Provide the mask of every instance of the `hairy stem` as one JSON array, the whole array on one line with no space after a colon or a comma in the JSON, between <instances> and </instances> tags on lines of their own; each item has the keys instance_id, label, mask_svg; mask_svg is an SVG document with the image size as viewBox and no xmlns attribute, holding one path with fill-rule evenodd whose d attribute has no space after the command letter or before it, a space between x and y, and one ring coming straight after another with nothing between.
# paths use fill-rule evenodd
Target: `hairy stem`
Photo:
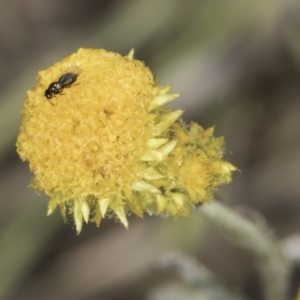
<instances>
[{"instance_id":1,"label":"hairy stem","mask_svg":"<svg viewBox=\"0 0 300 300\"><path fill-rule=\"evenodd\" d=\"M266 228L259 225L244 217L230 208L216 201L211 202L203 205L199 208L200 213L206 218L227 232L236 244L246 249L255 257L260 275L265 300L283 300L287 299L287 293L290 268L288 261L285 258L278 242Z\"/></svg>"}]
</instances>

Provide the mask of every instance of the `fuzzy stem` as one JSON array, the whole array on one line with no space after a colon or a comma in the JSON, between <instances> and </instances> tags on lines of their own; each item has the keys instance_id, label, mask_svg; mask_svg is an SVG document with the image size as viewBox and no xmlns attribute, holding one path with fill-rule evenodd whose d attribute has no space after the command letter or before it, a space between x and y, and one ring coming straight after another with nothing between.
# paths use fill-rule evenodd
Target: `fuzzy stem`
<instances>
[{"instance_id":1,"label":"fuzzy stem","mask_svg":"<svg viewBox=\"0 0 300 300\"><path fill-rule=\"evenodd\" d=\"M202 215L213 223L220 227L228 233L236 244L248 250L256 259L265 300L283 300L287 299L288 282L290 270L290 266L283 253L277 240L264 228L255 223L222 204L216 201L212 201L212 202L202 205L199 210Z\"/></svg>"}]
</instances>

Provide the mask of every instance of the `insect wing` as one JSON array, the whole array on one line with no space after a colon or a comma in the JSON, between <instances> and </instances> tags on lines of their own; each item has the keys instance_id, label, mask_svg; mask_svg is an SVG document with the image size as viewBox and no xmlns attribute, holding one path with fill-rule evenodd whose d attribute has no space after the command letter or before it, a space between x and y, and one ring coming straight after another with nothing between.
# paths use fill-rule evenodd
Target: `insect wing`
<instances>
[{"instance_id":1,"label":"insect wing","mask_svg":"<svg viewBox=\"0 0 300 300\"><path fill-rule=\"evenodd\" d=\"M62 88L71 86L77 79L77 78L79 75L80 74L72 73L67 73L63 74L59 79L58 82L61 84Z\"/></svg>"}]
</instances>

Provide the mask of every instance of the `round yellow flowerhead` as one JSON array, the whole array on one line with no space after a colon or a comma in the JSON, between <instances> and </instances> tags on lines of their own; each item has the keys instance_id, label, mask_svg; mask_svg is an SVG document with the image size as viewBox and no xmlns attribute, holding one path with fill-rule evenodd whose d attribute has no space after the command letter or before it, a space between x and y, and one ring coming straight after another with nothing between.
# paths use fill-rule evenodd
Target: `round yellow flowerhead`
<instances>
[{"instance_id":1,"label":"round yellow flowerhead","mask_svg":"<svg viewBox=\"0 0 300 300\"><path fill-rule=\"evenodd\" d=\"M223 148L223 138L214 138L212 129L203 130L198 124L185 125L180 118L184 111L167 108L165 105L180 95L169 93L171 86L157 86L152 73L141 61L134 60L132 52L126 57L100 49L79 49L79 51L39 73L37 85L28 94L22 113L22 123L17 143L17 150L22 160L27 161L34 176L31 188L45 191L50 198L48 211L50 215L58 206L65 219L70 215L74 221L78 234L81 230L83 222L94 221L98 226L104 217L115 216L128 228L127 215L133 212L141 218L145 212L151 214L168 213L174 217L187 216L194 205L210 199L214 190L220 185L231 181L231 173L236 169L231 164L222 160Z\"/></svg>"}]
</instances>

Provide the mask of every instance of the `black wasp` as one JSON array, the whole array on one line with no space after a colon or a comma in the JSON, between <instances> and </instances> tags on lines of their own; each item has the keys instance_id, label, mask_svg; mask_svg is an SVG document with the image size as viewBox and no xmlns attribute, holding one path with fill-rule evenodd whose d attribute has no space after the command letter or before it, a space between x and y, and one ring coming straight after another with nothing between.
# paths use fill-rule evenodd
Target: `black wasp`
<instances>
[{"instance_id":1,"label":"black wasp","mask_svg":"<svg viewBox=\"0 0 300 300\"><path fill-rule=\"evenodd\" d=\"M56 82L52 82L49 86L45 91L45 96L49 101L52 105L54 104L49 100L55 95L60 94L61 94L64 88L67 88L72 86L72 85L77 79L79 75L80 74L70 72L63 74Z\"/></svg>"}]
</instances>

